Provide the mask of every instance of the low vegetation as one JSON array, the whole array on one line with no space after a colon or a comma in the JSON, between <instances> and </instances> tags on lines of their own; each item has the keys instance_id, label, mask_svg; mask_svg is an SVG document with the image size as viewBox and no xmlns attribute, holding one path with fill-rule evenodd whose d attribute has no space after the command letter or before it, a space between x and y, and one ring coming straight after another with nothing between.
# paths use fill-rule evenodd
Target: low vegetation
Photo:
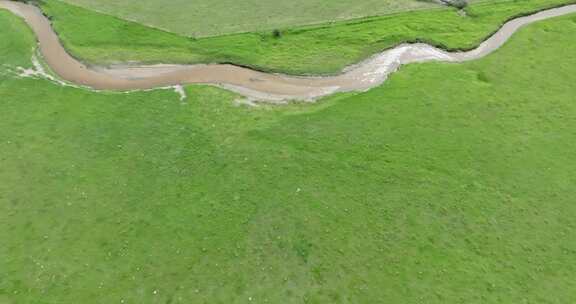
<instances>
[{"instance_id":1,"label":"low vegetation","mask_svg":"<svg viewBox=\"0 0 576 304\"><path fill-rule=\"evenodd\" d=\"M243 32L252 32L256 31L269 32L276 28L287 28L309 24L317 24L362 17L388 14L419 9L438 7L440 3L425 3L415 0L355 0L352 5L349 0L292 0L288 1L270 0L175 0L169 1L157 0L122 1L114 0L64 0L65 2L108 14L128 20L132 20L154 27L163 29L186 36L204 37Z\"/></svg>"},{"instance_id":2,"label":"low vegetation","mask_svg":"<svg viewBox=\"0 0 576 304\"><path fill-rule=\"evenodd\" d=\"M117 62L134 61L149 63L165 62L188 63L228 62L253 67L261 70L299 74L329 74L339 72L346 66L357 62L375 53L407 41L424 41L448 49L469 49L475 47L484 39L499 28L502 23L515 16L567 3L567 0L490 1L473 3L466 8L467 14L463 15L453 8L448 8L414 12L308 27L232 35L208 38L192 39L145 27L139 24L128 22L52 0L43 5L44 12L52 17L55 27L67 48L76 56L94 64L105 64ZM280 37L274 33L282 33Z\"/></svg>"},{"instance_id":3,"label":"low vegetation","mask_svg":"<svg viewBox=\"0 0 576 304\"><path fill-rule=\"evenodd\" d=\"M466 8L468 5L468 1L466 0L441 0L441 2L449 6L451 6L461 10Z\"/></svg>"},{"instance_id":4,"label":"low vegetation","mask_svg":"<svg viewBox=\"0 0 576 304\"><path fill-rule=\"evenodd\" d=\"M433 303L576 303L576 242L574 173L576 169L576 105L574 84L576 80L576 15L527 26L502 49L483 60L462 64L421 64L406 66L383 86L365 93L337 95L313 105L250 108L234 105L239 96L212 87L192 86L186 88L189 97L183 102L170 90L125 93L106 93L59 86L44 80L14 77L15 66L29 66L35 38L19 19L0 9L0 80L0 303L375 303ZM130 45L131 39L144 34L128 24L133 35L100 47L104 50ZM96 37L85 19L87 42L117 35L104 30ZM87 44L86 49L98 49L97 44Z\"/></svg>"}]
</instances>

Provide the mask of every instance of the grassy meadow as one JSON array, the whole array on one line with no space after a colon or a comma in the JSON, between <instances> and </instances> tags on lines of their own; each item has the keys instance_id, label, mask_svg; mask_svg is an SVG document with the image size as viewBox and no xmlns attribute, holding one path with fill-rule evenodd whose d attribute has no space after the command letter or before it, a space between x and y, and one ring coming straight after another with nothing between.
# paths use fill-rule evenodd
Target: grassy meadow
<instances>
[{"instance_id":1,"label":"grassy meadow","mask_svg":"<svg viewBox=\"0 0 576 304\"><path fill-rule=\"evenodd\" d=\"M214 87L187 86L188 97L184 102L171 90L126 93L98 92L59 86L43 79L17 78L13 72L16 66L31 66L34 38L22 21L0 9L0 39L0 66L0 300L1 304L112 303L438 303L576 303L576 227L574 223L576 188L576 85L576 15L534 24L515 36L503 49L480 61L463 64L416 64L405 67L382 86L364 93L335 95L316 104L250 107L235 105L238 96Z\"/></svg>"},{"instance_id":2,"label":"grassy meadow","mask_svg":"<svg viewBox=\"0 0 576 304\"><path fill-rule=\"evenodd\" d=\"M502 23L515 16L570 2L566 0L534 0L478 2L469 6L467 17L450 8L412 12L318 26L286 29L276 38L271 31L195 39L153 29L141 25L66 4L56 0L48 0L42 8L51 17L55 27L65 45L75 56L93 64L105 64L130 61L149 63L205 63L224 62L254 67L261 70L297 74L333 74L378 52L406 41L424 41L448 49L471 49L499 28Z\"/></svg>"},{"instance_id":3,"label":"grassy meadow","mask_svg":"<svg viewBox=\"0 0 576 304\"><path fill-rule=\"evenodd\" d=\"M125 19L188 36L202 37L242 32L249 32L291 27L300 25L324 23L339 20L386 14L402 11L431 8L440 6L430 1L406 0L355 0L352 5L349 0L292 0L288 1L270 0L198 0L194 1L184 0L173 0L168 2L163 0L120 1L115 0L64 0L65 2Z\"/></svg>"}]
</instances>

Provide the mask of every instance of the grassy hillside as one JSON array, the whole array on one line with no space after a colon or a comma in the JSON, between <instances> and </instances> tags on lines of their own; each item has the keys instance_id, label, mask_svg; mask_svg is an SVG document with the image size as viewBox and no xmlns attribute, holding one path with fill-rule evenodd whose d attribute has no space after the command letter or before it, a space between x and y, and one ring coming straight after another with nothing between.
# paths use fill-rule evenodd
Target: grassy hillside
<instances>
[{"instance_id":1,"label":"grassy hillside","mask_svg":"<svg viewBox=\"0 0 576 304\"><path fill-rule=\"evenodd\" d=\"M276 71L297 74L320 74L337 73L345 67L382 50L406 41L422 40L450 49L467 49L475 47L508 19L518 15L561 4L573 0L541 0L495 1L474 4L468 10L468 16L463 16L451 9L420 11L314 27L297 28L283 31L281 37L277 38L270 32L241 34L201 39L192 39L148 28L136 23L131 23L52 0L42 7L48 15L52 16L55 27L67 48L78 57L95 64L131 61L137 61L149 63L166 62L189 63L226 62L250 66L263 70Z\"/></svg>"},{"instance_id":2,"label":"grassy hillside","mask_svg":"<svg viewBox=\"0 0 576 304\"><path fill-rule=\"evenodd\" d=\"M253 31L269 30L313 23L322 23L353 18L386 14L408 10L428 8L438 6L431 1L405 0L355 0L352 6L349 0L292 0L288 1L272 0L197 0L193 1L185 0L173 0L168 2L163 0L120 1L116 0L64 0L65 2L105 13L188 36L208 36Z\"/></svg>"},{"instance_id":3,"label":"grassy hillside","mask_svg":"<svg viewBox=\"0 0 576 304\"><path fill-rule=\"evenodd\" d=\"M0 33L0 60L0 278L0 303L406 303L576 303L576 232L575 217L576 177L576 87L576 15L527 27L503 49L480 61L463 64L423 64L407 66L382 87L360 94L338 95L315 105L250 108L234 106L234 95L212 87L188 86L189 97L183 104L174 92L162 90L124 94L95 92L57 86L44 80L15 78L9 71L16 65L28 65L34 40L22 22L0 10Z\"/></svg>"}]
</instances>

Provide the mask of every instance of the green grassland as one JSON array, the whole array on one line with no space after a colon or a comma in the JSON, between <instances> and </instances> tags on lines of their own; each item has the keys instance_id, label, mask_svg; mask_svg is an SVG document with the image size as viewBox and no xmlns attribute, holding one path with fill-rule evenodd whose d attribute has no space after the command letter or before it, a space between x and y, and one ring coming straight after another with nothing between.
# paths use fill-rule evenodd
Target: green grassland
<instances>
[{"instance_id":1,"label":"green grassland","mask_svg":"<svg viewBox=\"0 0 576 304\"><path fill-rule=\"evenodd\" d=\"M401 11L429 8L439 6L431 1L405 0L356 0L352 3L348 0L292 0L288 1L270 0L197 0L193 1L185 0L173 0L168 2L164 0L119 1L115 0L64 0L65 2L144 24L188 36L209 36L252 31L271 30L277 28L283 28L315 23L323 23L346 19L386 14Z\"/></svg>"},{"instance_id":2,"label":"green grassland","mask_svg":"<svg viewBox=\"0 0 576 304\"><path fill-rule=\"evenodd\" d=\"M192 39L165 32L65 4L56 0L49 0L43 7L44 11L53 18L53 23L67 49L77 57L93 64L105 64L130 61L153 63L163 62L192 63L229 62L253 67L262 70L295 74L328 74L340 72L344 67L366 58L373 54L403 42L420 40L449 49L471 49L499 28L501 24L511 17L570 2L566 0L527 0L482 2L471 5L468 9L468 16L463 16L453 9L449 8L405 13L320 26L286 29L280 38L275 38L272 32L250 33L198 39Z\"/></svg>"},{"instance_id":3,"label":"green grassland","mask_svg":"<svg viewBox=\"0 0 576 304\"><path fill-rule=\"evenodd\" d=\"M41 79L19 79L9 73L16 65L29 67L34 38L22 22L5 11L0 13L0 51L0 303L227 303L539 303L576 303L576 238L576 186L576 86L576 15L527 26L502 49L482 60L463 64L416 64L405 67L382 86L365 93L336 95L313 105L250 108L234 104L238 96L213 87L189 86L185 103L171 90L125 93L100 93L56 85Z\"/></svg>"}]
</instances>

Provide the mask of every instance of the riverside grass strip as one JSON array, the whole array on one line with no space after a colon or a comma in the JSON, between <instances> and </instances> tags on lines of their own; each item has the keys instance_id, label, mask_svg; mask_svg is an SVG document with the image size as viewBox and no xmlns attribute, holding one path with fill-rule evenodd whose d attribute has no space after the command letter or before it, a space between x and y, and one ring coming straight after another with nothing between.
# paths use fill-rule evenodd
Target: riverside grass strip
<instances>
[{"instance_id":1,"label":"riverside grass strip","mask_svg":"<svg viewBox=\"0 0 576 304\"><path fill-rule=\"evenodd\" d=\"M186 36L205 37L242 32L269 31L279 28L287 28L309 24L318 24L368 16L381 15L410 10L440 7L433 1L403 0L355 0L353 4L347 0L293 0L289 1L269 0L197 0L193 1L185 0L173 0L169 2L162 0L142 0L138 1L114 0L64 0L65 2L108 14L166 30Z\"/></svg>"},{"instance_id":2,"label":"riverside grass strip","mask_svg":"<svg viewBox=\"0 0 576 304\"><path fill-rule=\"evenodd\" d=\"M46 14L52 17L55 28L68 50L75 56L92 64L107 64L119 62L162 63L231 63L266 71L293 74L335 74L347 66L358 62L378 52L406 41L423 41L448 49L471 49L495 31L506 21L516 16L572 2L564 0L493 1L473 3L467 8L467 17L450 8L425 11L419 11L319 26L297 28L282 30L279 37L272 32L250 33L197 39L189 38L153 29L134 23L69 5L56 0L50 0L42 7Z\"/></svg>"}]
</instances>

